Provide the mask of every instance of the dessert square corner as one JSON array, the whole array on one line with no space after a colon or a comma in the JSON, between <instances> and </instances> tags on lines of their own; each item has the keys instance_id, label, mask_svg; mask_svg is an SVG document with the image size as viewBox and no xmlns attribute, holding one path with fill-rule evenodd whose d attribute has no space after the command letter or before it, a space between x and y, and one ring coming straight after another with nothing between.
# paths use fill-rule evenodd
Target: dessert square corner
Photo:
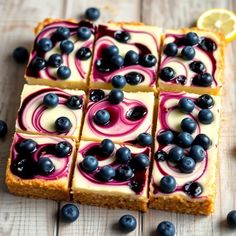
<instances>
[{"instance_id":1,"label":"dessert square corner","mask_svg":"<svg viewBox=\"0 0 236 236\"><path fill-rule=\"evenodd\" d=\"M85 99L85 95L84 91L80 90L69 90L67 89L63 90L59 88L54 88L46 86L34 85L29 85L25 84L21 96L21 102L20 106L18 110L16 122L16 131L19 132L35 134L52 135L77 139L79 138L80 132L82 125L82 120L84 108ZM48 105L45 105L44 97L53 95L58 100L54 107L48 107Z\"/></svg>"},{"instance_id":2,"label":"dessert square corner","mask_svg":"<svg viewBox=\"0 0 236 236\"><path fill-rule=\"evenodd\" d=\"M125 23L127 22L109 22L111 23L99 25L97 31L90 77L90 88L111 89L112 87L111 81L114 76L121 75L125 77L127 82L126 86L122 89L126 91L156 91L157 72L158 66L162 35L162 29L155 26L150 26L135 22ZM118 49L117 53L123 58L123 63L117 67L114 61L108 51L108 56L106 52L109 46L114 46ZM148 56L151 64L145 63ZM128 50L130 54L127 54ZM156 62L152 62L153 59Z\"/></svg>"},{"instance_id":3,"label":"dessert square corner","mask_svg":"<svg viewBox=\"0 0 236 236\"><path fill-rule=\"evenodd\" d=\"M76 150L74 141L70 139L55 137L48 137L36 135L32 135L19 133L15 133L12 144L6 170L6 184L10 192L16 195L37 198L42 198L60 201L66 201L70 200L70 188L71 172L74 161L75 152ZM52 165L49 170L49 168L42 169L42 159L48 158ZM58 146L67 148L67 155L58 153ZM34 148L34 150L30 152L30 148ZM45 165L48 167L48 159ZM24 147L22 144L24 141ZM36 148L34 145L36 142Z\"/></svg>"},{"instance_id":4,"label":"dessert square corner","mask_svg":"<svg viewBox=\"0 0 236 236\"><path fill-rule=\"evenodd\" d=\"M36 36L25 73L25 79L29 84L44 85L55 87L86 90L88 85L88 79L93 50L94 36L95 30L92 24L87 21L81 21L79 22L73 19L57 19L47 18L42 23L41 21L35 29ZM86 27L90 33L90 36L83 39L80 37L78 32L81 27ZM60 34L57 32L60 31Z\"/></svg>"},{"instance_id":5,"label":"dessert square corner","mask_svg":"<svg viewBox=\"0 0 236 236\"><path fill-rule=\"evenodd\" d=\"M196 28L188 28L190 29L171 30L167 30L165 34L164 39L160 62L160 68L158 81L158 85L161 91L168 91L179 92L184 91L192 93L203 94L205 93L215 95L221 95L224 78L224 52L226 44L224 37L221 34L203 30ZM198 43L191 46L186 36L190 32L198 34ZM186 46L194 48L194 51L189 52Z\"/></svg>"},{"instance_id":6,"label":"dessert square corner","mask_svg":"<svg viewBox=\"0 0 236 236\"><path fill-rule=\"evenodd\" d=\"M214 211L214 206L216 191L216 179L218 164L218 147L220 112L221 105L219 96L211 96L215 105L209 107L214 117L212 124L202 124L199 120L198 112L202 109L203 105L199 95L184 92L180 93L166 92L160 92L159 99L158 109L157 128L155 138L155 152L150 184L150 191L149 196L150 198L149 207L157 209L183 213L198 214L208 215ZM197 126L196 130L191 135L193 139L192 144L184 147L180 140L179 134L185 129L181 121L186 118L190 118L196 122ZM181 98L188 98L195 102L195 108L190 114L186 114L181 111L178 104ZM161 186L161 182L164 176L173 176L177 184L170 191ZM195 166L191 171L187 172L182 161L187 155L194 160ZM204 150L204 154L202 160L196 159L196 154L191 150L194 145L198 145L202 146ZM177 160L173 159L174 151L174 147L181 147L183 151L183 155ZM173 139L165 142L159 136L169 130L173 135ZM210 143L200 141L199 134L205 135L210 139Z\"/></svg>"},{"instance_id":7,"label":"dessert square corner","mask_svg":"<svg viewBox=\"0 0 236 236\"><path fill-rule=\"evenodd\" d=\"M148 178L149 168L139 169L130 169L131 163L135 163L134 161L139 154L147 156L150 161L151 153L151 149L148 147L137 147L120 144L115 144L115 147L112 153L104 158L104 154L100 151L100 142L90 141L81 141L78 149L73 178L72 183L72 188L73 200L82 204L92 205L113 208L120 208L132 210L139 210L145 212L147 211L148 193ZM132 159L127 164L122 164L117 160L116 153L121 147L125 147L130 150ZM89 155L95 157L98 161L98 167L90 173L83 168L83 159ZM101 175L101 169L105 166L111 166L115 171L115 177L106 181L102 180ZM124 172L126 178L120 175ZM122 170L120 172L118 168L126 168ZM130 171L132 171L130 177L128 176Z\"/></svg>"}]
</instances>

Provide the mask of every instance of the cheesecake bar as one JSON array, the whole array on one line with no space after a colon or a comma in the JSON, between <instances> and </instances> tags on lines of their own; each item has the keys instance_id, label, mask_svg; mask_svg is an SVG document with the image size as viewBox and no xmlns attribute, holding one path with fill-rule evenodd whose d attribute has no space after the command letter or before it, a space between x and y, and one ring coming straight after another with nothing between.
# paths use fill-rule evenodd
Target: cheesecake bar
<instances>
[{"instance_id":1,"label":"cheesecake bar","mask_svg":"<svg viewBox=\"0 0 236 236\"><path fill-rule=\"evenodd\" d=\"M147 211L148 193L148 167L150 163L150 157L151 151L149 147L137 147L120 144L114 144L109 140L106 139L101 142L87 141L81 141L77 155L72 183L73 200L79 203L112 208L121 208L133 210Z\"/></svg>"},{"instance_id":2,"label":"cheesecake bar","mask_svg":"<svg viewBox=\"0 0 236 236\"><path fill-rule=\"evenodd\" d=\"M69 187L71 175L71 170L73 162L73 157L75 153L75 142L72 140L59 137L48 137L37 135L24 134L15 132L6 171L6 183L8 188L11 193L22 196L26 196L36 198L43 198L60 201L69 200L69 195L70 189Z\"/></svg>"},{"instance_id":3,"label":"cheesecake bar","mask_svg":"<svg viewBox=\"0 0 236 236\"><path fill-rule=\"evenodd\" d=\"M76 89L74 88L87 90L88 78L92 56L95 29L89 21L83 21L79 22L72 19L63 20L65 19L55 19L47 18L43 22L39 23L35 30L36 37L25 74L25 78L29 84L46 85L54 87L69 88Z\"/></svg>"},{"instance_id":4,"label":"cheesecake bar","mask_svg":"<svg viewBox=\"0 0 236 236\"><path fill-rule=\"evenodd\" d=\"M224 57L225 40L223 36L217 33L207 31L194 28L190 29L173 30L169 30L166 32L161 55L159 75L158 85L160 90L177 92L186 91L192 93L204 94L204 93L216 95L221 93L223 83Z\"/></svg>"},{"instance_id":5,"label":"cheesecake bar","mask_svg":"<svg viewBox=\"0 0 236 236\"><path fill-rule=\"evenodd\" d=\"M90 89L88 96L88 104L86 112L82 132L82 140L89 140L99 141L108 138L117 143L129 143L136 144L136 140L139 134L144 133L151 134L152 130L153 111L154 103L154 94L151 92L140 92L132 93L126 92L116 89L110 91L97 89Z\"/></svg>"},{"instance_id":6,"label":"cheesecake bar","mask_svg":"<svg viewBox=\"0 0 236 236\"><path fill-rule=\"evenodd\" d=\"M199 214L208 215L213 212L216 190L216 180L218 156L218 142L220 114L220 97L216 96L211 96L207 94L199 95L183 92L179 93L167 92L161 92L159 96L158 113L155 148L154 160L150 186L150 200L149 207L158 209L184 213Z\"/></svg>"},{"instance_id":7,"label":"cheesecake bar","mask_svg":"<svg viewBox=\"0 0 236 236\"><path fill-rule=\"evenodd\" d=\"M82 123L83 110L85 99L85 95L84 91L78 90L73 90L54 88L45 86L35 85L24 85L24 87L21 96L21 103L20 107L18 111L16 123L16 131L21 132L35 134L54 135L59 136L63 136L78 139Z\"/></svg>"},{"instance_id":8,"label":"cheesecake bar","mask_svg":"<svg viewBox=\"0 0 236 236\"><path fill-rule=\"evenodd\" d=\"M162 32L160 28L153 26L148 26L141 23L117 23L109 22L111 23L99 25L96 34L96 38L90 78L90 87L95 88L110 89L114 86L124 86L124 91L155 91L156 89L157 72ZM121 76L126 82L122 85L116 85L112 84L113 78L118 76L118 81Z\"/></svg>"}]
</instances>

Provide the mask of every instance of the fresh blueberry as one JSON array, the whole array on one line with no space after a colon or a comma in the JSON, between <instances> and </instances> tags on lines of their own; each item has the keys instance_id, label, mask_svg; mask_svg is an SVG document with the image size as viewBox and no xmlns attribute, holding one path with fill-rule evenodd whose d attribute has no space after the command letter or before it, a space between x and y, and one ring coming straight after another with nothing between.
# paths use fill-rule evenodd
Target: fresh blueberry
<instances>
[{"instance_id":1,"label":"fresh blueberry","mask_svg":"<svg viewBox=\"0 0 236 236\"><path fill-rule=\"evenodd\" d=\"M84 41L89 39L92 33L90 29L84 26L80 27L77 31L77 36L79 40Z\"/></svg>"},{"instance_id":2,"label":"fresh blueberry","mask_svg":"<svg viewBox=\"0 0 236 236\"><path fill-rule=\"evenodd\" d=\"M49 93L45 95L43 99L43 102L46 107L51 108L56 107L58 105L59 101L59 100L58 96L54 93Z\"/></svg>"},{"instance_id":3,"label":"fresh blueberry","mask_svg":"<svg viewBox=\"0 0 236 236\"><path fill-rule=\"evenodd\" d=\"M184 173L192 173L194 169L196 164L193 158L189 157L184 157L179 163L179 169Z\"/></svg>"},{"instance_id":4,"label":"fresh blueberry","mask_svg":"<svg viewBox=\"0 0 236 236\"><path fill-rule=\"evenodd\" d=\"M176 74L173 68L169 67L165 67L161 69L159 75L160 78L164 81L171 81L173 78L174 80L174 78Z\"/></svg>"},{"instance_id":5,"label":"fresh blueberry","mask_svg":"<svg viewBox=\"0 0 236 236\"><path fill-rule=\"evenodd\" d=\"M125 64L126 65L134 65L138 64L139 60L139 56L138 53L134 52L136 51L130 50L126 53L124 60Z\"/></svg>"},{"instance_id":6,"label":"fresh blueberry","mask_svg":"<svg viewBox=\"0 0 236 236\"><path fill-rule=\"evenodd\" d=\"M210 124L212 123L214 119L214 115L213 114L211 111L212 110L207 109L203 109L198 113L198 117L199 121L203 124Z\"/></svg>"},{"instance_id":7,"label":"fresh blueberry","mask_svg":"<svg viewBox=\"0 0 236 236\"><path fill-rule=\"evenodd\" d=\"M37 44L37 48L40 52L44 52L44 53L49 51L51 50L53 46L52 41L48 38L43 38L39 40Z\"/></svg>"},{"instance_id":8,"label":"fresh blueberry","mask_svg":"<svg viewBox=\"0 0 236 236\"><path fill-rule=\"evenodd\" d=\"M69 54L74 50L74 43L72 41L68 40L63 40L60 44L60 48L62 53Z\"/></svg>"},{"instance_id":9,"label":"fresh blueberry","mask_svg":"<svg viewBox=\"0 0 236 236\"><path fill-rule=\"evenodd\" d=\"M125 31L116 31L114 34L114 38L118 41L124 43L125 43L130 40L131 36L129 32Z\"/></svg>"},{"instance_id":10,"label":"fresh blueberry","mask_svg":"<svg viewBox=\"0 0 236 236\"><path fill-rule=\"evenodd\" d=\"M137 223L135 217L131 215L123 215L119 220L119 226L120 230L127 233L131 232L136 229Z\"/></svg>"},{"instance_id":11,"label":"fresh blueberry","mask_svg":"<svg viewBox=\"0 0 236 236\"><path fill-rule=\"evenodd\" d=\"M102 180L107 182L108 181L109 181L114 178L116 173L113 167L109 165L105 166L104 166L100 169L99 173L100 177Z\"/></svg>"},{"instance_id":12,"label":"fresh blueberry","mask_svg":"<svg viewBox=\"0 0 236 236\"><path fill-rule=\"evenodd\" d=\"M4 137L7 133L8 132L8 128L6 122L2 120L0 120L0 137Z\"/></svg>"},{"instance_id":13,"label":"fresh blueberry","mask_svg":"<svg viewBox=\"0 0 236 236\"><path fill-rule=\"evenodd\" d=\"M80 109L82 108L83 103L83 99L81 97L74 95L72 96L70 96L67 101L66 103L67 107L68 107L73 110Z\"/></svg>"},{"instance_id":14,"label":"fresh blueberry","mask_svg":"<svg viewBox=\"0 0 236 236\"><path fill-rule=\"evenodd\" d=\"M178 139L178 144L180 147L187 148L191 146L193 142L193 138L192 138L191 134L190 134L186 132L181 132L180 134L179 132Z\"/></svg>"},{"instance_id":15,"label":"fresh blueberry","mask_svg":"<svg viewBox=\"0 0 236 236\"><path fill-rule=\"evenodd\" d=\"M174 177L170 176L165 176L161 178L159 186L160 190L165 193L169 193L173 192L176 188L176 181Z\"/></svg>"},{"instance_id":16,"label":"fresh blueberry","mask_svg":"<svg viewBox=\"0 0 236 236\"><path fill-rule=\"evenodd\" d=\"M140 134L139 134L137 138L138 144L144 147L149 146L151 146L153 139L152 141L152 136L148 133L142 133Z\"/></svg>"},{"instance_id":17,"label":"fresh blueberry","mask_svg":"<svg viewBox=\"0 0 236 236\"><path fill-rule=\"evenodd\" d=\"M158 150L154 155L155 160L158 161L163 161L167 160L168 155L167 154L166 152L162 150Z\"/></svg>"},{"instance_id":18,"label":"fresh blueberry","mask_svg":"<svg viewBox=\"0 0 236 236\"><path fill-rule=\"evenodd\" d=\"M167 145L172 143L174 139L174 135L172 131L168 130L164 131L158 134L157 139L157 140L159 143L159 144L163 145Z\"/></svg>"},{"instance_id":19,"label":"fresh blueberry","mask_svg":"<svg viewBox=\"0 0 236 236\"><path fill-rule=\"evenodd\" d=\"M119 180L124 181L128 180L129 179L133 176L133 171L131 167L129 166L124 165L124 166L117 167L119 168L116 171L116 175Z\"/></svg>"},{"instance_id":20,"label":"fresh blueberry","mask_svg":"<svg viewBox=\"0 0 236 236\"><path fill-rule=\"evenodd\" d=\"M195 107L195 106L194 102L190 99L186 97L184 97L180 99L178 105L178 106L181 112L182 111L184 113L188 114L192 112Z\"/></svg>"},{"instance_id":21,"label":"fresh blueberry","mask_svg":"<svg viewBox=\"0 0 236 236\"><path fill-rule=\"evenodd\" d=\"M124 98L124 93L119 89L113 89L109 94L109 98L108 98L110 103L113 104L118 104L122 102Z\"/></svg>"},{"instance_id":22,"label":"fresh blueberry","mask_svg":"<svg viewBox=\"0 0 236 236\"><path fill-rule=\"evenodd\" d=\"M136 106L134 107L129 109L126 114L127 119L133 121L137 121L141 119L145 116L146 116L147 112L147 108L144 106Z\"/></svg>"},{"instance_id":23,"label":"fresh blueberry","mask_svg":"<svg viewBox=\"0 0 236 236\"><path fill-rule=\"evenodd\" d=\"M171 149L170 150L168 154L168 160L172 162L176 163L182 160L184 155L184 151L183 148L179 147L180 146L176 146Z\"/></svg>"},{"instance_id":24,"label":"fresh blueberry","mask_svg":"<svg viewBox=\"0 0 236 236\"><path fill-rule=\"evenodd\" d=\"M53 54L49 57L48 61L48 65L52 67L57 68L63 63L63 59L61 55L59 54Z\"/></svg>"},{"instance_id":25,"label":"fresh blueberry","mask_svg":"<svg viewBox=\"0 0 236 236\"><path fill-rule=\"evenodd\" d=\"M195 49L193 47L189 46L186 46L182 49L181 54L182 58L185 60L192 60L195 56Z\"/></svg>"},{"instance_id":26,"label":"fresh blueberry","mask_svg":"<svg viewBox=\"0 0 236 236\"><path fill-rule=\"evenodd\" d=\"M115 146L113 142L109 139L105 139L100 143L99 147L100 151L102 154L102 155L106 156L106 157L111 155L113 152L115 148Z\"/></svg>"},{"instance_id":27,"label":"fresh blueberry","mask_svg":"<svg viewBox=\"0 0 236 236\"><path fill-rule=\"evenodd\" d=\"M116 88L120 89L124 87L125 87L126 83L126 80L124 76L120 75L116 75L113 77L112 78L111 82L113 87Z\"/></svg>"},{"instance_id":28,"label":"fresh blueberry","mask_svg":"<svg viewBox=\"0 0 236 236\"><path fill-rule=\"evenodd\" d=\"M119 54L119 50L117 46L115 45L111 45L107 46L107 47L103 49L103 52L104 56L109 58L115 55L118 55Z\"/></svg>"},{"instance_id":29,"label":"fresh blueberry","mask_svg":"<svg viewBox=\"0 0 236 236\"><path fill-rule=\"evenodd\" d=\"M146 168L150 165L150 161L148 156L146 154L140 153L142 154L137 154L132 160L132 165L134 168L134 169L138 170L142 170Z\"/></svg>"},{"instance_id":30,"label":"fresh blueberry","mask_svg":"<svg viewBox=\"0 0 236 236\"><path fill-rule=\"evenodd\" d=\"M199 61L194 61L190 63L189 66L192 71L199 74L200 73L202 73L206 71L206 68L203 62Z\"/></svg>"},{"instance_id":31,"label":"fresh blueberry","mask_svg":"<svg viewBox=\"0 0 236 236\"><path fill-rule=\"evenodd\" d=\"M182 75L179 75L175 77L176 83L178 84L185 85L187 81L187 80L186 76Z\"/></svg>"},{"instance_id":32,"label":"fresh blueberry","mask_svg":"<svg viewBox=\"0 0 236 236\"><path fill-rule=\"evenodd\" d=\"M26 158L28 157L21 159L16 158L16 159L12 161L11 168L12 173L19 177L23 179L32 179L37 172L36 165L32 158Z\"/></svg>"},{"instance_id":33,"label":"fresh blueberry","mask_svg":"<svg viewBox=\"0 0 236 236\"><path fill-rule=\"evenodd\" d=\"M192 81L193 84L196 85L203 87L208 87L212 85L213 79L211 75L212 74L206 73L203 73L199 74L195 76L194 77Z\"/></svg>"},{"instance_id":34,"label":"fresh blueberry","mask_svg":"<svg viewBox=\"0 0 236 236\"><path fill-rule=\"evenodd\" d=\"M58 143L55 146L55 153L57 157L66 157L70 155L72 151L72 147L71 144L65 141L62 141Z\"/></svg>"},{"instance_id":35,"label":"fresh blueberry","mask_svg":"<svg viewBox=\"0 0 236 236\"><path fill-rule=\"evenodd\" d=\"M16 48L15 48L13 52L13 56L14 60L18 63L22 63L22 64L27 62L29 58L29 53L27 49L23 47L18 47Z\"/></svg>"},{"instance_id":36,"label":"fresh blueberry","mask_svg":"<svg viewBox=\"0 0 236 236\"><path fill-rule=\"evenodd\" d=\"M175 227L173 223L169 221L162 221L157 227L156 233L157 231L157 236L174 236L175 234Z\"/></svg>"},{"instance_id":37,"label":"fresh blueberry","mask_svg":"<svg viewBox=\"0 0 236 236\"><path fill-rule=\"evenodd\" d=\"M62 26L58 27L54 34L57 40L60 41L68 39L70 36L70 31L67 27L63 27Z\"/></svg>"},{"instance_id":38,"label":"fresh blueberry","mask_svg":"<svg viewBox=\"0 0 236 236\"><path fill-rule=\"evenodd\" d=\"M145 67L151 67L156 65L157 61L157 60L155 56L151 54L149 54L145 55L142 59L142 65Z\"/></svg>"},{"instance_id":39,"label":"fresh blueberry","mask_svg":"<svg viewBox=\"0 0 236 236\"><path fill-rule=\"evenodd\" d=\"M192 197L197 197L201 195L203 191L203 189L202 185L197 182L189 182L183 186L183 191L187 194Z\"/></svg>"},{"instance_id":40,"label":"fresh blueberry","mask_svg":"<svg viewBox=\"0 0 236 236\"><path fill-rule=\"evenodd\" d=\"M144 81L144 76L141 74L137 72L132 71L132 72L127 73L125 76L126 80L129 85L137 85L142 82Z\"/></svg>"},{"instance_id":41,"label":"fresh blueberry","mask_svg":"<svg viewBox=\"0 0 236 236\"><path fill-rule=\"evenodd\" d=\"M115 55L111 57L111 62L114 68L117 69L121 68L124 64L124 60L122 56L119 55Z\"/></svg>"},{"instance_id":42,"label":"fresh blueberry","mask_svg":"<svg viewBox=\"0 0 236 236\"><path fill-rule=\"evenodd\" d=\"M91 21L96 21L100 16L100 10L98 8L94 7L89 7L91 8L87 8L85 12L85 15L86 19L90 20Z\"/></svg>"},{"instance_id":43,"label":"fresh blueberry","mask_svg":"<svg viewBox=\"0 0 236 236\"><path fill-rule=\"evenodd\" d=\"M236 210L233 210L229 212L227 216L227 224L232 228L236 228Z\"/></svg>"},{"instance_id":44,"label":"fresh blueberry","mask_svg":"<svg viewBox=\"0 0 236 236\"><path fill-rule=\"evenodd\" d=\"M193 145L199 145L203 147L205 151L206 150L210 148L209 147L212 145L212 141L211 140L207 135L203 134L198 134L195 138L193 142Z\"/></svg>"},{"instance_id":45,"label":"fresh blueberry","mask_svg":"<svg viewBox=\"0 0 236 236\"><path fill-rule=\"evenodd\" d=\"M191 148L189 153L190 157L191 157L196 161L194 162L199 162L203 161L206 156L206 153L204 149L199 145L193 145Z\"/></svg>"},{"instance_id":46,"label":"fresh blueberry","mask_svg":"<svg viewBox=\"0 0 236 236\"><path fill-rule=\"evenodd\" d=\"M52 161L47 157L41 157L38 162L38 170L40 175L47 176L54 172L55 171L55 167Z\"/></svg>"},{"instance_id":47,"label":"fresh blueberry","mask_svg":"<svg viewBox=\"0 0 236 236\"><path fill-rule=\"evenodd\" d=\"M205 51L212 52L216 50L217 48L217 46L215 42L209 38L201 38L200 41L200 47Z\"/></svg>"},{"instance_id":48,"label":"fresh blueberry","mask_svg":"<svg viewBox=\"0 0 236 236\"><path fill-rule=\"evenodd\" d=\"M93 156L89 155L87 156L83 159L83 160L81 164L82 164L82 166L83 170L89 173L93 172L94 171L98 168L98 160Z\"/></svg>"},{"instance_id":49,"label":"fresh blueberry","mask_svg":"<svg viewBox=\"0 0 236 236\"><path fill-rule=\"evenodd\" d=\"M171 57L175 57L176 56L178 52L178 48L177 44L173 43L169 43L165 46L164 53L164 54Z\"/></svg>"},{"instance_id":50,"label":"fresh blueberry","mask_svg":"<svg viewBox=\"0 0 236 236\"><path fill-rule=\"evenodd\" d=\"M46 66L46 61L42 58L37 56L32 60L31 64L33 69L37 71L44 69Z\"/></svg>"},{"instance_id":51,"label":"fresh blueberry","mask_svg":"<svg viewBox=\"0 0 236 236\"><path fill-rule=\"evenodd\" d=\"M181 122L180 126L182 130L191 134L194 133L197 127L197 123L191 118L184 118Z\"/></svg>"},{"instance_id":52,"label":"fresh blueberry","mask_svg":"<svg viewBox=\"0 0 236 236\"><path fill-rule=\"evenodd\" d=\"M214 105L214 101L212 97L213 96L211 96L207 94L204 94L202 95L198 98L196 103L198 104L196 105L203 109L208 109L213 107Z\"/></svg>"},{"instance_id":53,"label":"fresh blueberry","mask_svg":"<svg viewBox=\"0 0 236 236\"><path fill-rule=\"evenodd\" d=\"M78 219L79 215L79 210L77 206L73 204L65 204L62 208L60 212L60 217L63 222L67 223L71 223Z\"/></svg>"},{"instance_id":54,"label":"fresh blueberry","mask_svg":"<svg viewBox=\"0 0 236 236\"><path fill-rule=\"evenodd\" d=\"M60 118L56 119L55 124L55 128L57 132L61 133L65 133L69 132L70 128L71 130L72 125L71 121L66 117L58 117Z\"/></svg>"},{"instance_id":55,"label":"fresh blueberry","mask_svg":"<svg viewBox=\"0 0 236 236\"><path fill-rule=\"evenodd\" d=\"M71 71L69 67L65 66L60 66L57 71L57 75L59 79L64 80L69 78L71 74Z\"/></svg>"},{"instance_id":56,"label":"fresh blueberry","mask_svg":"<svg viewBox=\"0 0 236 236\"><path fill-rule=\"evenodd\" d=\"M93 118L94 122L99 125L103 125L107 124L110 120L110 114L107 110L103 109L102 110L98 110L95 114Z\"/></svg>"},{"instance_id":57,"label":"fresh blueberry","mask_svg":"<svg viewBox=\"0 0 236 236\"><path fill-rule=\"evenodd\" d=\"M76 58L80 60L88 60L92 55L92 54L91 50L87 47L81 47L76 53Z\"/></svg>"},{"instance_id":58,"label":"fresh blueberry","mask_svg":"<svg viewBox=\"0 0 236 236\"><path fill-rule=\"evenodd\" d=\"M97 102L101 100L105 97L105 92L103 90L97 89L93 89L95 90L90 90L89 99L94 102Z\"/></svg>"},{"instance_id":59,"label":"fresh blueberry","mask_svg":"<svg viewBox=\"0 0 236 236\"><path fill-rule=\"evenodd\" d=\"M116 158L119 163L124 164L125 164L131 160L131 150L129 148L125 147L123 147L119 148L116 152Z\"/></svg>"},{"instance_id":60,"label":"fresh blueberry","mask_svg":"<svg viewBox=\"0 0 236 236\"><path fill-rule=\"evenodd\" d=\"M191 46L195 45L199 43L199 39L198 35L194 32L190 32L185 35L185 40L186 44Z\"/></svg>"},{"instance_id":61,"label":"fresh blueberry","mask_svg":"<svg viewBox=\"0 0 236 236\"><path fill-rule=\"evenodd\" d=\"M112 69L111 63L107 60L103 58L99 58L101 59L97 59L95 63L96 69L101 72L105 73L106 72L110 72Z\"/></svg>"},{"instance_id":62,"label":"fresh blueberry","mask_svg":"<svg viewBox=\"0 0 236 236\"><path fill-rule=\"evenodd\" d=\"M36 152L37 144L34 140L30 139L25 139L19 143L19 152L23 154L29 153L33 153L35 150Z\"/></svg>"}]
</instances>

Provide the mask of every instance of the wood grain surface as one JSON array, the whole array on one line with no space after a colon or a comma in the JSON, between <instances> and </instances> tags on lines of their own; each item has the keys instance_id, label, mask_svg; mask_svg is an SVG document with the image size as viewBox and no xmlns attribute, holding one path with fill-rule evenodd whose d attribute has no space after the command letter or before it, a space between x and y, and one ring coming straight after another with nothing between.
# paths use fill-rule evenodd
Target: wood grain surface
<instances>
[{"instance_id":1,"label":"wood grain surface","mask_svg":"<svg viewBox=\"0 0 236 236\"><path fill-rule=\"evenodd\" d=\"M64 204L45 200L37 200L14 196L8 193L4 183L6 162L8 157L17 109L20 101L20 93L24 83L23 76L24 66L16 64L12 59L11 54L14 48L20 45L30 49L33 38L33 28L37 22L47 17L71 17L80 18L87 7L95 6L100 8L102 15L98 22L105 22L109 20L118 21L142 21L148 24L157 25L165 29L170 28L188 27L194 25L197 18L202 12L210 8L227 8L236 12L236 0L230 0L154 0L54 0L0 0L0 30L1 34L0 47L0 118L7 121L9 129L8 135L0 143L0 236L17 235L25 236L32 235L38 236L65 235L100 236L121 235L117 228L117 220L124 214L131 213L136 217L138 224L137 229L129 235L155 235L156 225L163 220L171 220L176 226L176 236L221 236L236 235L236 231L228 229L225 222L226 215L231 210L236 208L236 41L227 46L226 55L225 82L223 97L223 109L221 125L220 154L220 162L218 182L218 190L216 202L216 211L212 216L204 217L179 214L151 210L144 214L122 210L111 210L103 208L87 206L79 206L80 210L79 220L72 224L66 225L59 221L57 211Z\"/></svg>"}]
</instances>

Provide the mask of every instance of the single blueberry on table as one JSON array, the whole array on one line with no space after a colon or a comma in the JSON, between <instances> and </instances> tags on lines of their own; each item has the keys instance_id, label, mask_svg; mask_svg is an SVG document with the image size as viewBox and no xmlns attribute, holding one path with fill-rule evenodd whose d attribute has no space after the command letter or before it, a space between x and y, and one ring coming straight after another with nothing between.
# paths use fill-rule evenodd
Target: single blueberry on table
<instances>
[{"instance_id":1,"label":"single blueberry on table","mask_svg":"<svg viewBox=\"0 0 236 236\"><path fill-rule=\"evenodd\" d=\"M43 99L43 102L45 106L49 108L53 108L57 106L59 102L59 100L58 96L54 93L49 93L45 95Z\"/></svg>"},{"instance_id":2,"label":"single blueberry on table","mask_svg":"<svg viewBox=\"0 0 236 236\"><path fill-rule=\"evenodd\" d=\"M77 206L73 204L65 204L61 209L60 213L60 217L63 222L67 223L71 223L78 219L79 215L79 210Z\"/></svg>"},{"instance_id":3,"label":"single blueberry on table","mask_svg":"<svg viewBox=\"0 0 236 236\"><path fill-rule=\"evenodd\" d=\"M8 127L5 121L1 120L0 121L0 137L4 137L6 135L8 131Z\"/></svg>"},{"instance_id":4,"label":"single blueberry on table","mask_svg":"<svg viewBox=\"0 0 236 236\"><path fill-rule=\"evenodd\" d=\"M84 171L89 173L95 171L98 167L98 160L93 156L90 155L86 156L83 160L81 164Z\"/></svg>"},{"instance_id":5,"label":"single blueberry on table","mask_svg":"<svg viewBox=\"0 0 236 236\"><path fill-rule=\"evenodd\" d=\"M230 226L228 227L235 228L236 228L236 210L233 210L229 212L227 216L227 224Z\"/></svg>"},{"instance_id":6,"label":"single blueberry on table","mask_svg":"<svg viewBox=\"0 0 236 236\"><path fill-rule=\"evenodd\" d=\"M100 10L98 8L94 7L89 7L91 8L87 8L85 12L85 18L91 21L96 21L100 16Z\"/></svg>"},{"instance_id":7,"label":"single blueberry on table","mask_svg":"<svg viewBox=\"0 0 236 236\"><path fill-rule=\"evenodd\" d=\"M160 236L174 236L175 234L175 227L173 223L169 221L162 221L157 227L156 233L158 233L155 235Z\"/></svg>"},{"instance_id":8,"label":"single blueberry on table","mask_svg":"<svg viewBox=\"0 0 236 236\"><path fill-rule=\"evenodd\" d=\"M72 125L71 120L70 122L69 118L65 117L60 117L56 119L55 124L55 128L57 132L61 133L65 133L69 132L70 128L71 130Z\"/></svg>"},{"instance_id":9,"label":"single blueberry on table","mask_svg":"<svg viewBox=\"0 0 236 236\"><path fill-rule=\"evenodd\" d=\"M110 156L113 152L115 148L115 146L113 142L109 139L105 139L100 143L99 148L101 153L105 156Z\"/></svg>"},{"instance_id":10,"label":"single blueberry on table","mask_svg":"<svg viewBox=\"0 0 236 236\"><path fill-rule=\"evenodd\" d=\"M129 148L125 147L123 147L119 148L116 152L116 159L119 163L124 164L125 164L131 160L131 150Z\"/></svg>"},{"instance_id":11,"label":"single blueberry on table","mask_svg":"<svg viewBox=\"0 0 236 236\"><path fill-rule=\"evenodd\" d=\"M173 192L176 188L176 181L174 177L172 176L168 176L170 175L166 176L165 176L161 178L159 186L160 190L165 193L169 193Z\"/></svg>"},{"instance_id":12,"label":"single blueberry on table","mask_svg":"<svg viewBox=\"0 0 236 236\"><path fill-rule=\"evenodd\" d=\"M72 147L71 144L65 141L64 141L57 143L55 146L55 153L57 157L66 157L70 155L72 151Z\"/></svg>"},{"instance_id":13,"label":"single blueberry on table","mask_svg":"<svg viewBox=\"0 0 236 236\"><path fill-rule=\"evenodd\" d=\"M126 80L124 76L120 75L116 75L113 77L112 78L111 82L113 87L116 88L120 89L124 87L125 87L126 83Z\"/></svg>"},{"instance_id":14,"label":"single blueberry on table","mask_svg":"<svg viewBox=\"0 0 236 236\"><path fill-rule=\"evenodd\" d=\"M116 173L113 167L109 165L105 166L104 166L100 169L99 173L101 180L102 180L106 182L107 182L114 178Z\"/></svg>"},{"instance_id":15,"label":"single blueberry on table","mask_svg":"<svg viewBox=\"0 0 236 236\"><path fill-rule=\"evenodd\" d=\"M94 122L99 125L104 125L108 124L108 123L110 120L110 114L107 110L103 109L102 110L98 110L95 114L93 118Z\"/></svg>"},{"instance_id":16,"label":"single blueberry on table","mask_svg":"<svg viewBox=\"0 0 236 236\"><path fill-rule=\"evenodd\" d=\"M173 43L169 43L165 46L164 50L164 54L171 57L175 57L176 56L178 52L178 48L177 44Z\"/></svg>"},{"instance_id":17,"label":"single blueberry on table","mask_svg":"<svg viewBox=\"0 0 236 236\"><path fill-rule=\"evenodd\" d=\"M40 175L47 176L54 172L55 171L55 167L52 161L47 157L41 157L38 162L38 170Z\"/></svg>"},{"instance_id":18,"label":"single blueberry on table","mask_svg":"<svg viewBox=\"0 0 236 236\"><path fill-rule=\"evenodd\" d=\"M27 62L29 58L29 53L27 49L23 47L18 47L16 48L15 48L13 52L13 56L14 60L18 63L22 63L22 64Z\"/></svg>"},{"instance_id":19,"label":"single blueberry on table","mask_svg":"<svg viewBox=\"0 0 236 236\"><path fill-rule=\"evenodd\" d=\"M120 230L126 233L128 233L134 231L137 225L137 223L135 217L131 215L123 215L119 220L119 226Z\"/></svg>"}]
</instances>

